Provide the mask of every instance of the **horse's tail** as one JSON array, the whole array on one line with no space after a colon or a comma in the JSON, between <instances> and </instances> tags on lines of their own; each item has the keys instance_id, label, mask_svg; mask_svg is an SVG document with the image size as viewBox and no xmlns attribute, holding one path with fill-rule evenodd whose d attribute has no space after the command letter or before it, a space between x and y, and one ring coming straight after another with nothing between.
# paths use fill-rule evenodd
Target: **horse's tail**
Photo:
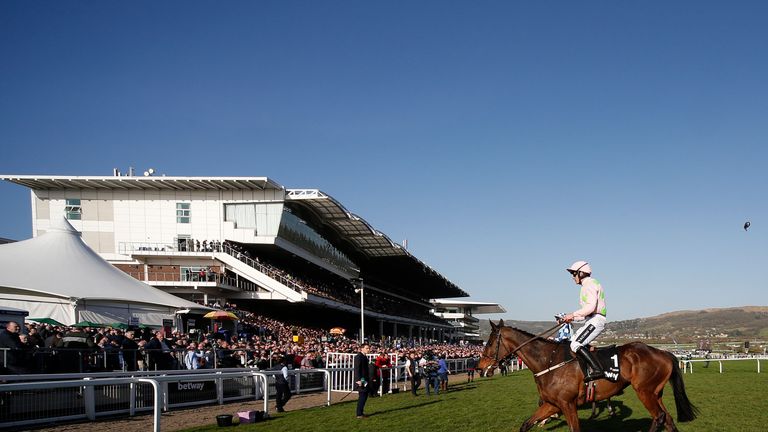
<instances>
[{"instance_id":1,"label":"horse's tail","mask_svg":"<svg viewBox=\"0 0 768 432\"><path fill-rule=\"evenodd\" d=\"M670 353L672 364L672 373L670 378L670 382L673 388L674 395L678 416L678 422L686 422L694 420L697 416L699 411L690 401L687 396L683 379L683 377L678 364L678 359Z\"/></svg>"}]
</instances>

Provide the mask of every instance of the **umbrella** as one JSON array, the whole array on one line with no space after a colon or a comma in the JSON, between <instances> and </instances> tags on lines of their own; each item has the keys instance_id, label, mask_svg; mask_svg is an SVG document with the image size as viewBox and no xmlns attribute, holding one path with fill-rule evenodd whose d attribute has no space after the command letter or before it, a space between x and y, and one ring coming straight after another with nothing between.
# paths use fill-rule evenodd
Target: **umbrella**
<instances>
[{"instance_id":1,"label":"umbrella","mask_svg":"<svg viewBox=\"0 0 768 432\"><path fill-rule=\"evenodd\" d=\"M65 325L51 318L28 318L28 320L33 321L40 323L49 324L57 326L63 326Z\"/></svg>"},{"instance_id":2,"label":"umbrella","mask_svg":"<svg viewBox=\"0 0 768 432\"><path fill-rule=\"evenodd\" d=\"M233 313L221 310L217 310L208 313L202 317L206 319L219 320L239 320L239 318Z\"/></svg>"},{"instance_id":3,"label":"umbrella","mask_svg":"<svg viewBox=\"0 0 768 432\"><path fill-rule=\"evenodd\" d=\"M127 329L129 326L126 324L118 322L113 323L109 324L109 327L111 327L115 329Z\"/></svg>"},{"instance_id":4,"label":"umbrella","mask_svg":"<svg viewBox=\"0 0 768 432\"><path fill-rule=\"evenodd\" d=\"M88 321L81 321L71 326L76 327L104 327L104 325L102 324L92 322Z\"/></svg>"},{"instance_id":5,"label":"umbrella","mask_svg":"<svg viewBox=\"0 0 768 432\"><path fill-rule=\"evenodd\" d=\"M343 328L339 327L335 327L330 329L330 334L335 335L340 335L344 334L346 330Z\"/></svg>"}]
</instances>

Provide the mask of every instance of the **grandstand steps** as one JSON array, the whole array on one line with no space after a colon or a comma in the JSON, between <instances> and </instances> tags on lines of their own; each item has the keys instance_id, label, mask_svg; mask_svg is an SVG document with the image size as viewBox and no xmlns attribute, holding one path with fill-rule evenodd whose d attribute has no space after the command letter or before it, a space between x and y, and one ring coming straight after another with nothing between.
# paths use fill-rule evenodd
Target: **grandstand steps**
<instances>
[{"instance_id":1,"label":"grandstand steps","mask_svg":"<svg viewBox=\"0 0 768 432\"><path fill-rule=\"evenodd\" d=\"M274 279L255 268L250 266L231 255L223 252L216 252L214 255L216 259L224 263L235 273L253 282L266 289L266 292L244 291L228 295L229 297L268 300L286 300L290 302L302 302L306 300L307 296L306 292L300 292Z\"/></svg>"}]
</instances>

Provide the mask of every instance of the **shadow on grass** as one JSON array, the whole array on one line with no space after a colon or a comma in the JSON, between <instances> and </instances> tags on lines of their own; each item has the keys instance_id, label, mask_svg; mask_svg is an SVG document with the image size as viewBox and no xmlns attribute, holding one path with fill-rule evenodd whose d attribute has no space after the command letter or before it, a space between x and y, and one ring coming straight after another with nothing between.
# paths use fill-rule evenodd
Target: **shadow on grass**
<instances>
[{"instance_id":1,"label":"shadow on grass","mask_svg":"<svg viewBox=\"0 0 768 432\"><path fill-rule=\"evenodd\" d=\"M613 416L601 416L602 412L607 411L606 403L598 404L599 408L596 418L592 419L583 418L584 411L591 411L591 404L582 405L579 411L583 411L580 416L580 423L582 430L595 431L636 431L647 430L650 426L651 422L651 418L641 419L627 419L632 415L633 410L622 402L614 400L611 404L615 413ZM565 417L561 415L557 418L551 419L547 424L543 426L544 430L552 430L560 427L566 424Z\"/></svg>"},{"instance_id":2,"label":"shadow on grass","mask_svg":"<svg viewBox=\"0 0 768 432\"><path fill-rule=\"evenodd\" d=\"M407 406L389 409L385 410L375 411L370 413L369 416L373 416L385 414L394 412L411 410L425 406L431 405L440 402L440 400L432 400L428 401Z\"/></svg>"},{"instance_id":3,"label":"shadow on grass","mask_svg":"<svg viewBox=\"0 0 768 432\"><path fill-rule=\"evenodd\" d=\"M582 429L592 431L615 431L619 430L624 431L647 430L650 426L652 422L651 418L629 419L632 415L634 410L627 406L621 401L612 400L612 404L615 414L612 416L602 416L598 413L597 417L593 419L582 419L581 422ZM600 414L603 410L599 410ZM591 410L591 404L589 406Z\"/></svg>"}]
</instances>

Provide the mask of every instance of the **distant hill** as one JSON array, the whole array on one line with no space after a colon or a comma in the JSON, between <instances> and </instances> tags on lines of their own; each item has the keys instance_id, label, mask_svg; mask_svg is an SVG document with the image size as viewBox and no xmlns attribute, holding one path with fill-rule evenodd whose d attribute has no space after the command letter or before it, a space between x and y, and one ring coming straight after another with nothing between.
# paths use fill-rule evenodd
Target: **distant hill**
<instances>
[{"instance_id":1,"label":"distant hill","mask_svg":"<svg viewBox=\"0 0 768 432\"><path fill-rule=\"evenodd\" d=\"M658 342L695 342L702 339L723 340L768 340L768 306L746 306L744 307L677 311L646 318L609 322L605 334L600 338L619 341L630 340L646 340ZM504 323L537 334L553 326L555 321L522 321L508 320ZM481 337L486 340L490 333L490 325L488 320L480 320Z\"/></svg>"}]
</instances>

